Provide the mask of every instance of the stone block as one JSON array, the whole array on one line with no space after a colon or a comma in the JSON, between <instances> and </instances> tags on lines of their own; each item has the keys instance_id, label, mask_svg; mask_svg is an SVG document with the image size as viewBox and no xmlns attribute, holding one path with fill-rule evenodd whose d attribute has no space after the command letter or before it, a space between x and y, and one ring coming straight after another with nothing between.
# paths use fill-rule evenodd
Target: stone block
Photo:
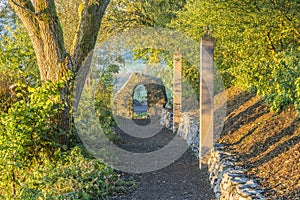
<instances>
[{"instance_id":1,"label":"stone block","mask_svg":"<svg viewBox=\"0 0 300 200\"><path fill-rule=\"evenodd\" d=\"M260 189L258 184L257 184L255 179L251 179L244 174L245 169L240 166L237 166L236 163L237 161L234 155L227 153L223 151L215 150L216 151L211 151L211 155L209 161L209 173L210 181L212 185L217 198L227 200L239 200L262 199L266 198L262 195L263 191ZM216 147L213 148L216 149Z\"/></svg>"}]
</instances>

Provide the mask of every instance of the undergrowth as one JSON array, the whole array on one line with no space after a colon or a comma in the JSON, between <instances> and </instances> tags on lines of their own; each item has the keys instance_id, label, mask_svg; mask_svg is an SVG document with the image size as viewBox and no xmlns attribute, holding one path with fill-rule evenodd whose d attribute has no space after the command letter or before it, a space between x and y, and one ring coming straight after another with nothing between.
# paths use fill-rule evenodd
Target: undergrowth
<instances>
[{"instance_id":1,"label":"undergrowth","mask_svg":"<svg viewBox=\"0 0 300 200\"><path fill-rule=\"evenodd\" d=\"M60 130L55 122L56 116L62 109L59 93L60 84L55 84L48 82L42 86L33 88L20 84L15 92L16 103L11 106L8 111L2 111L0 114L0 199L102 199L108 196L125 192L134 186L134 182L129 180L124 181L121 175L111 168L100 163L95 159L80 145L66 146L59 143L60 135L67 134Z\"/></svg>"}]
</instances>

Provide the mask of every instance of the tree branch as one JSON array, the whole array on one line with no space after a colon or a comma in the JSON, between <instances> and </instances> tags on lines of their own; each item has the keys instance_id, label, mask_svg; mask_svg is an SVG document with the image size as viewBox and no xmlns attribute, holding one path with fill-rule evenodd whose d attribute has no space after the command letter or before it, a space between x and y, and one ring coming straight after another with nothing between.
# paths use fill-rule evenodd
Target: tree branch
<instances>
[{"instance_id":1,"label":"tree branch","mask_svg":"<svg viewBox=\"0 0 300 200\"><path fill-rule=\"evenodd\" d=\"M21 5L13 0L11 0L12 3L19 7L23 9L29 13L33 15L35 15L35 14L32 9L31 11L29 8L25 8L27 7Z\"/></svg>"},{"instance_id":2,"label":"tree branch","mask_svg":"<svg viewBox=\"0 0 300 200\"><path fill-rule=\"evenodd\" d=\"M8 0L10 4L22 21L26 29L33 44L42 81L48 80L55 81L59 80L64 74L67 69L67 66L65 66L65 60L67 56L64 45L63 36L62 30L60 24L56 11L55 4L54 0L36 0L32 2L31 0Z\"/></svg>"},{"instance_id":3,"label":"tree branch","mask_svg":"<svg viewBox=\"0 0 300 200\"><path fill-rule=\"evenodd\" d=\"M34 12L34 8L33 5L30 0L8 0L8 1L11 6L15 11L23 23L25 27L32 42L35 49L36 53L38 53L36 47L40 45L41 39L40 40L39 28L37 20Z\"/></svg>"},{"instance_id":4,"label":"tree branch","mask_svg":"<svg viewBox=\"0 0 300 200\"><path fill-rule=\"evenodd\" d=\"M106 9L110 1L111 0L97 0L97 2L94 0L86 0L83 10L82 10L78 29L74 41L73 46L71 49L71 56L74 66L73 70L76 72L78 71L86 57L87 57L91 50L93 50L96 43L98 34L103 16Z\"/></svg>"}]
</instances>

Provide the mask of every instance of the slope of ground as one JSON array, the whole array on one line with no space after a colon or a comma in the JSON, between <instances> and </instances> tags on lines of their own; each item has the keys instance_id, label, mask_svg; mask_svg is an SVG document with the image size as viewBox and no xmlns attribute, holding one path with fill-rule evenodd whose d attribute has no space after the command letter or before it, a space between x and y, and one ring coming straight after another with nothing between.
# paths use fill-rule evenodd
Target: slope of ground
<instances>
[{"instance_id":1,"label":"slope of ground","mask_svg":"<svg viewBox=\"0 0 300 200\"><path fill-rule=\"evenodd\" d=\"M219 142L225 144L229 152L237 154L241 165L245 167L249 175L260 180L261 187L266 190L266 195L268 199L300 199L300 120L294 108L291 106L279 113L275 113L271 112L268 106L261 97L256 96L252 93L243 91L237 88L231 88L227 90L227 114L224 128Z\"/></svg>"}]
</instances>

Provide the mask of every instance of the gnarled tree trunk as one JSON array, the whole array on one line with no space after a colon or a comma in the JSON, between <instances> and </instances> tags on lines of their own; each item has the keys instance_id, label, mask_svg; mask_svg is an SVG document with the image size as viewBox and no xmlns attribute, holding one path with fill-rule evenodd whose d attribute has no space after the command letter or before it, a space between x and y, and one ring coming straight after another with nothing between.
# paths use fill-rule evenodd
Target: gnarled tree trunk
<instances>
[{"instance_id":1,"label":"gnarled tree trunk","mask_svg":"<svg viewBox=\"0 0 300 200\"><path fill-rule=\"evenodd\" d=\"M56 82L66 76L68 70L72 70L75 77L83 62L95 45L100 27L101 21L107 6L110 0L86 0L82 5L82 7L80 19L73 45L68 53L65 48L62 28L57 14L54 0L8 0L10 4L17 14L23 23L33 44L42 81L44 82L48 80ZM72 85L67 80L65 86L61 91L61 99L65 107L61 114L61 122L60 127L65 131L70 131L71 126L70 105L70 98L72 90L69 86ZM66 138L62 139L62 143L67 143Z\"/></svg>"}]
</instances>

